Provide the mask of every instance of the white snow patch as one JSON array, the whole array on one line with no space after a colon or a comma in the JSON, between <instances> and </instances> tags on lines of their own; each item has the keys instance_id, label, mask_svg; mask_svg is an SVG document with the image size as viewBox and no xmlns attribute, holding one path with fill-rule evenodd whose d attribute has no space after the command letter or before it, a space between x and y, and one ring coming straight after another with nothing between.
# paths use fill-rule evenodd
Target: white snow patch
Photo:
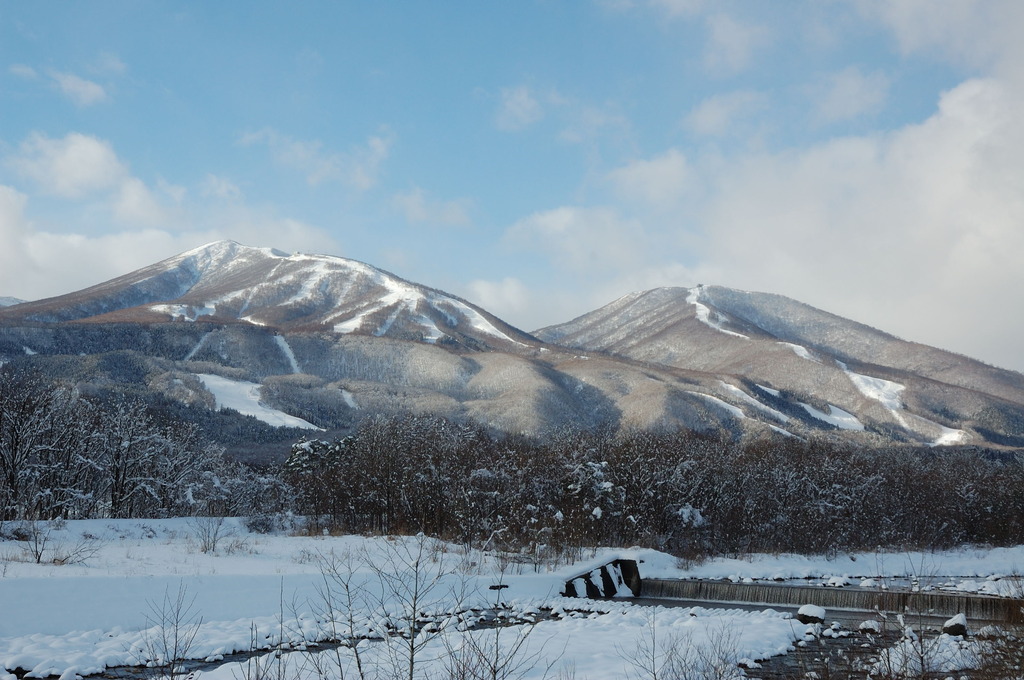
<instances>
[{"instance_id":1,"label":"white snow patch","mask_svg":"<svg viewBox=\"0 0 1024 680\"><path fill-rule=\"evenodd\" d=\"M769 428L778 433L788 437L801 439L795 435L787 430L781 428L774 425L768 424Z\"/></svg>"},{"instance_id":2,"label":"white snow patch","mask_svg":"<svg viewBox=\"0 0 1024 680\"><path fill-rule=\"evenodd\" d=\"M689 392L707 400L726 411L738 419L744 419L747 417L741 409L718 398L710 395L698 392Z\"/></svg>"},{"instance_id":3,"label":"white snow patch","mask_svg":"<svg viewBox=\"0 0 1024 680\"><path fill-rule=\"evenodd\" d=\"M948 628L954 626L962 626L965 628L967 627L967 623L966 614L960 613L951 618L944 622L943 629Z\"/></svg>"},{"instance_id":4,"label":"white snow patch","mask_svg":"<svg viewBox=\"0 0 1024 680\"><path fill-rule=\"evenodd\" d=\"M190 361L194 356L203 346L210 335L209 333L203 335L197 343L186 355L183 360L186 361Z\"/></svg>"},{"instance_id":5,"label":"white snow patch","mask_svg":"<svg viewBox=\"0 0 1024 680\"><path fill-rule=\"evenodd\" d=\"M160 313L167 314L176 320L194 321L203 316L209 316L216 313L216 307L211 303L204 303L203 306L198 306L179 304L161 304L149 306L151 310Z\"/></svg>"},{"instance_id":6,"label":"white snow patch","mask_svg":"<svg viewBox=\"0 0 1024 680\"><path fill-rule=\"evenodd\" d=\"M465 304L453 299L447 298L440 302L454 307L469 323L475 330L516 344L525 346L524 343L518 342L499 330L477 311ZM434 307L441 310L440 304L435 303Z\"/></svg>"},{"instance_id":7,"label":"white snow patch","mask_svg":"<svg viewBox=\"0 0 1024 680\"><path fill-rule=\"evenodd\" d=\"M385 335L401 314L405 312L409 314L413 322L424 329L423 341L434 344L446 335L431 318L418 311L419 303L424 302L432 309L444 316L449 326L456 327L459 322L458 314L476 331L515 344L524 345L500 331L481 314L469 306L451 298L432 293L425 294L410 285L390 279L381 278L377 282L389 291L376 302L350 318L333 325L334 332L346 334L361 330L368 316L390 307L395 306L386 320L370 332L377 337Z\"/></svg>"},{"instance_id":8,"label":"white snow patch","mask_svg":"<svg viewBox=\"0 0 1024 680\"><path fill-rule=\"evenodd\" d=\"M964 430L949 428L936 423L937 426L941 428L942 433L932 442L931 446L945 446L963 444L968 440L968 434Z\"/></svg>"},{"instance_id":9,"label":"white snow patch","mask_svg":"<svg viewBox=\"0 0 1024 680\"><path fill-rule=\"evenodd\" d=\"M357 403L354 398L353 394L342 387L341 391L342 397L347 406L352 409L358 409L359 407Z\"/></svg>"},{"instance_id":10,"label":"white snow patch","mask_svg":"<svg viewBox=\"0 0 1024 680\"><path fill-rule=\"evenodd\" d=\"M844 362L836 362L863 395L878 402L890 411L896 421L905 428L911 429L903 412L904 408L901 396L906 387L902 384L880 378L852 372ZM911 414L914 419L939 430L940 434L931 442L930 446L942 446L962 444L967 441L968 435L965 431L946 427L933 421Z\"/></svg>"},{"instance_id":11,"label":"white snow patch","mask_svg":"<svg viewBox=\"0 0 1024 680\"><path fill-rule=\"evenodd\" d=\"M807 348L797 344L786 342L780 342L778 343L789 348L799 357L817 363L821 363L818 359L811 354Z\"/></svg>"},{"instance_id":12,"label":"white snow patch","mask_svg":"<svg viewBox=\"0 0 1024 680\"><path fill-rule=\"evenodd\" d=\"M22 348L25 354L30 356L38 354L38 353L27 346L23 346Z\"/></svg>"},{"instance_id":13,"label":"white snow patch","mask_svg":"<svg viewBox=\"0 0 1024 680\"><path fill-rule=\"evenodd\" d=\"M700 302L699 299L701 288L697 287L689 290L686 302L695 306L697 319L706 325L722 333L737 337L744 339L749 339L749 336L743 334L728 330L722 327L722 323L727 320L719 311L715 313L716 319L712 321L710 308Z\"/></svg>"},{"instance_id":14,"label":"white snow patch","mask_svg":"<svg viewBox=\"0 0 1024 680\"><path fill-rule=\"evenodd\" d=\"M344 334L352 333L358 331L361 327L364 321L365 313L361 313L352 317L352 318L336 324L333 327L334 332Z\"/></svg>"},{"instance_id":15,"label":"white snow patch","mask_svg":"<svg viewBox=\"0 0 1024 680\"><path fill-rule=\"evenodd\" d=\"M377 282L388 290L379 300L352 317L333 326L334 331L338 333L351 333L361 329L369 316L387 308L394 307L385 320L370 331L372 335L379 337L385 335L401 314L405 311L412 316L412 320L425 330L424 338L426 342L434 343L444 335L432 320L417 311L417 305L425 298L422 293L410 285L382 277L377 277Z\"/></svg>"},{"instance_id":16,"label":"white snow patch","mask_svg":"<svg viewBox=\"0 0 1024 680\"><path fill-rule=\"evenodd\" d=\"M249 415L276 427L292 427L310 429L321 429L306 421L262 404L259 399L260 385L252 382L233 380L210 374L196 374L207 389L213 394L218 408L231 408L245 415Z\"/></svg>"},{"instance_id":17,"label":"white snow patch","mask_svg":"<svg viewBox=\"0 0 1024 680\"><path fill-rule=\"evenodd\" d=\"M778 420L779 422L786 423L789 421L789 417L782 413L762 403L739 388L723 381L720 381L721 386L731 394L746 403Z\"/></svg>"},{"instance_id":18,"label":"white snow patch","mask_svg":"<svg viewBox=\"0 0 1024 680\"><path fill-rule=\"evenodd\" d=\"M260 326L266 326L266 323L251 316L244 316L239 319L253 325Z\"/></svg>"},{"instance_id":19,"label":"white snow patch","mask_svg":"<svg viewBox=\"0 0 1024 680\"><path fill-rule=\"evenodd\" d=\"M311 272L307 269L303 272L304 279L300 288L293 296L284 303L286 305L302 302L311 299L319 284L324 280L329 278L332 272L332 268L324 261L315 261Z\"/></svg>"},{"instance_id":20,"label":"white snow patch","mask_svg":"<svg viewBox=\"0 0 1024 680\"><path fill-rule=\"evenodd\" d=\"M828 404L831 413L826 413L804 403L800 402L798 403L813 417L836 426L840 429L861 431L865 430L865 426L853 415L843 410L836 406Z\"/></svg>"},{"instance_id":21,"label":"white snow patch","mask_svg":"<svg viewBox=\"0 0 1024 680\"><path fill-rule=\"evenodd\" d=\"M884 379L861 374L851 371L844 362L838 361L837 363L863 395L880 403L891 411L902 410L904 406L900 395L905 389L904 385Z\"/></svg>"},{"instance_id":22,"label":"white snow patch","mask_svg":"<svg viewBox=\"0 0 1024 680\"><path fill-rule=\"evenodd\" d=\"M758 388L775 397L779 397L781 393L779 390L768 387L760 384L755 384Z\"/></svg>"},{"instance_id":23,"label":"white snow patch","mask_svg":"<svg viewBox=\"0 0 1024 680\"><path fill-rule=\"evenodd\" d=\"M274 339L276 343L285 355L289 362L289 364L293 374L299 374L301 371L294 354L290 346L284 336L279 335L275 335Z\"/></svg>"}]
</instances>

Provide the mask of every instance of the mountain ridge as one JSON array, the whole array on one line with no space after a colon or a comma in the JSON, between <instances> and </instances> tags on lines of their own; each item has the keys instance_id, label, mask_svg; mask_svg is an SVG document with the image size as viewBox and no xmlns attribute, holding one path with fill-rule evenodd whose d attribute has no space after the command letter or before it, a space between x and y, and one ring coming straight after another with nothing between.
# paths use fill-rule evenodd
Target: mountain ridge
<instances>
[{"instance_id":1,"label":"mountain ridge","mask_svg":"<svg viewBox=\"0 0 1024 680\"><path fill-rule=\"evenodd\" d=\"M198 375L213 375L258 386L260 402L327 430L343 430L374 411L428 413L479 422L502 431L542 434L567 427L720 431L735 437L831 437L871 444L893 443L1024 447L1024 376L897 337L782 296L709 286L659 288L631 293L566 323L526 333L470 302L357 261L323 255L294 254L222 241L185 252L81 291L0 309L0 362L28 364L62 377L73 376L82 390L102 394L130 393L167 403L210 406L216 402Z\"/></svg>"},{"instance_id":2,"label":"mountain ridge","mask_svg":"<svg viewBox=\"0 0 1024 680\"><path fill-rule=\"evenodd\" d=\"M536 343L535 339L461 298L402 279L391 273L359 261L324 255L288 254L269 248L254 248L231 241L218 241L180 254L116 278L76 292L23 304L7 313L7 318L46 322L158 322L172 320L195 321L202 317L221 323L243 322L273 327L281 331L330 329L343 333L361 333L416 338L429 342L477 343L485 346Z\"/></svg>"}]
</instances>

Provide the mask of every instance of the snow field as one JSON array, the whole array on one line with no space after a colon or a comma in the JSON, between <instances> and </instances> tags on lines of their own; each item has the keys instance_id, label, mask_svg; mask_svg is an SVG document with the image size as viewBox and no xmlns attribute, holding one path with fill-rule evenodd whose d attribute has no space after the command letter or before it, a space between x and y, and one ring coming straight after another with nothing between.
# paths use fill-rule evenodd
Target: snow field
<instances>
[{"instance_id":1,"label":"snow field","mask_svg":"<svg viewBox=\"0 0 1024 680\"><path fill-rule=\"evenodd\" d=\"M245 415L250 415L264 422L277 427L292 427L317 430L321 429L305 420L267 406L260 401L260 384L230 379L210 374L196 374L206 389L213 394L218 408L231 408Z\"/></svg>"},{"instance_id":2,"label":"snow field","mask_svg":"<svg viewBox=\"0 0 1024 680\"><path fill-rule=\"evenodd\" d=\"M215 551L202 553L199 537L210 519L72 521L51 530L47 537L53 547L83 540L95 541L95 553L83 564L37 564L27 559L19 541L0 540L0 660L6 669L30 669L32 677L85 675L109 666L144 663L157 632L155 610L184 592L190 621L202 621L189 656L201 660L251 649L255 631L258 647L276 647L284 640L294 648L334 637L349 624L336 614L352 611L356 634L385 630L389 622L399 626L407 601L402 590L419 568L430 584L418 610L434 614L437 633L421 652L425 669L442 670L455 651L473 649L472 642L496 644L510 655L527 630L529 638L517 653L530 662L525 678L537 678L573 667L578 678L620 678L630 672L630 655L653 644L675 646L695 654L709 650L729 656L730 664L785 653L806 631L788 612L638 607L626 601L593 601L559 597L564 582L617 558L640 560L642 576L748 579L816 577L835 586L856 583L858 578L883 579L928 571L961 590L1013 594L1015 565L1024 563L1024 548L835 557L753 556L745 560L714 559L684 571L671 556L649 550L597 550L589 560L568 566L520 565L502 570L495 557L431 539L268 535L250 533L237 518L216 523L221 536ZM528 618L548 607L563 618L522 626L466 632L467 617L490 608L496 594L487 587L499 583L509 586L499 596L517 616ZM335 607L334 622L324 602L324 557L361 593L350 609ZM363 643L364 661L382 666L393 663L400 637L386 642ZM245 662L202 671L211 680L235 680L246 675ZM299 678L313 675L303 655L285 655ZM329 656L347 667L354 661L350 649ZM413 561L409 551L422 545L424 551ZM339 603L337 582L329 582ZM385 572L398 577L390 586Z\"/></svg>"}]
</instances>

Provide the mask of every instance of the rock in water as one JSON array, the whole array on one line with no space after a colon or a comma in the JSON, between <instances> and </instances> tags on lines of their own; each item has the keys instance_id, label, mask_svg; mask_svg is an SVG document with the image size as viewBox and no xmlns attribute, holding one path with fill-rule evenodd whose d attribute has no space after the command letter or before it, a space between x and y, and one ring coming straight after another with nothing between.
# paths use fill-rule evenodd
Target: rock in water
<instances>
[{"instance_id":1,"label":"rock in water","mask_svg":"<svg viewBox=\"0 0 1024 680\"><path fill-rule=\"evenodd\" d=\"M966 616L962 613L955 616L944 623L942 628L942 632L951 636L960 636L962 637L967 635L967 623Z\"/></svg>"},{"instance_id":2,"label":"rock in water","mask_svg":"<svg viewBox=\"0 0 1024 680\"><path fill-rule=\"evenodd\" d=\"M819 606L811 604L805 604L797 611L796 619L800 622L805 624L818 623L823 623L825 619L826 610Z\"/></svg>"}]
</instances>

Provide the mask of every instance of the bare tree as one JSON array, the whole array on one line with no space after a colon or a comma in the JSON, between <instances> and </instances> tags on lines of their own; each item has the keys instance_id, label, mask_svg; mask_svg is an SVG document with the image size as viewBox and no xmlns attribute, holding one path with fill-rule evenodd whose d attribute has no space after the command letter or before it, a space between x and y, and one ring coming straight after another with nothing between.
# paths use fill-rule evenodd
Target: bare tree
<instances>
[{"instance_id":1,"label":"bare tree","mask_svg":"<svg viewBox=\"0 0 1024 680\"><path fill-rule=\"evenodd\" d=\"M464 600L464 594L453 589L445 578L451 574L440 560L432 560L431 539L421 534L413 538L388 541L386 553L381 560L371 560L368 565L380 585L379 611L384 615L385 637L394 672L410 680L415 680L421 659L421 654L430 642L440 634L440 628L426 615L452 611Z\"/></svg>"},{"instance_id":2,"label":"bare tree","mask_svg":"<svg viewBox=\"0 0 1024 680\"><path fill-rule=\"evenodd\" d=\"M445 662L445 675L453 680L515 680L534 670L540 662L545 662L545 676L561 656L560 654L552 660L544 660L544 643L533 649L530 644L535 627L534 623L507 626L495 620L490 629L468 630L456 638L445 636L443 640L447 655ZM493 610L497 611L501 608L500 594L504 585L500 581L491 588L497 593Z\"/></svg>"}]
</instances>

